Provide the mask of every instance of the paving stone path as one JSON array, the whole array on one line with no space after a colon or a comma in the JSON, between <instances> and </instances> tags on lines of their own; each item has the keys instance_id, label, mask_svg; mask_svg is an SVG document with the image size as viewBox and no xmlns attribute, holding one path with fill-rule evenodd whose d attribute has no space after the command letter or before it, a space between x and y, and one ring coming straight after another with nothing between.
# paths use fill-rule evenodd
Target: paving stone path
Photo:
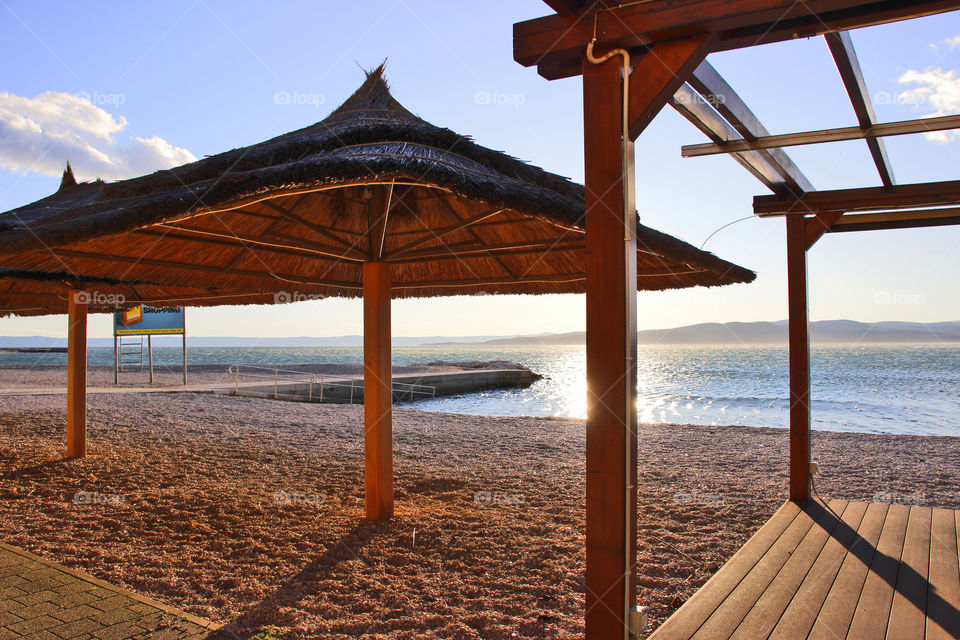
<instances>
[{"instance_id":1,"label":"paving stone path","mask_svg":"<svg viewBox=\"0 0 960 640\"><path fill-rule=\"evenodd\" d=\"M218 625L47 560L16 547L0 542L0 640L28 638L42 640L110 640L155 638L164 639L225 639L217 630Z\"/></svg>"}]
</instances>

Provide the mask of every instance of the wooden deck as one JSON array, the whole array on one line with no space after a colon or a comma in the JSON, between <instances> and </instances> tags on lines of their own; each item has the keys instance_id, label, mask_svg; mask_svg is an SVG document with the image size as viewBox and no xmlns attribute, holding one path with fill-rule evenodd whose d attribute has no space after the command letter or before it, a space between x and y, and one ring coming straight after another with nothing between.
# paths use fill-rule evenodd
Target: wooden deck
<instances>
[{"instance_id":1,"label":"wooden deck","mask_svg":"<svg viewBox=\"0 0 960 640\"><path fill-rule=\"evenodd\" d=\"M803 503L787 502L709 581L651 636L650 640L743 638L880 640L884 638L930 640L960 638L960 555L958 551L959 511L927 507L831 501L828 508L814 500Z\"/></svg>"}]
</instances>

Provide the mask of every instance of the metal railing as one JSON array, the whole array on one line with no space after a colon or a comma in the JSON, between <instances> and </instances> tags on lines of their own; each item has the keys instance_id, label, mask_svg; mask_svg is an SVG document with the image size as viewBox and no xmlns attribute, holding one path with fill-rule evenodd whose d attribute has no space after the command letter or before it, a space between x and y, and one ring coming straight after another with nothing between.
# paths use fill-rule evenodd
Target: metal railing
<instances>
[{"instance_id":1,"label":"metal railing","mask_svg":"<svg viewBox=\"0 0 960 640\"><path fill-rule=\"evenodd\" d=\"M281 382L307 384L307 401L314 402L314 387L318 389L317 402L324 402L324 388L350 388L349 403L353 405L356 390L363 391L363 380L352 379L346 380L341 377L328 381L324 376L307 372L256 365L246 365L235 364L228 367L228 372L235 377L235 386L234 395L240 396L240 377L271 380L273 384L273 399L280 399L279 386ZM436 387L396 382L391 382L391 390L393 394L408 395L411 401L417 399L416 396L436 397ZM297 394L281 394L288 396Z\"/></svg>"}]
</instances>

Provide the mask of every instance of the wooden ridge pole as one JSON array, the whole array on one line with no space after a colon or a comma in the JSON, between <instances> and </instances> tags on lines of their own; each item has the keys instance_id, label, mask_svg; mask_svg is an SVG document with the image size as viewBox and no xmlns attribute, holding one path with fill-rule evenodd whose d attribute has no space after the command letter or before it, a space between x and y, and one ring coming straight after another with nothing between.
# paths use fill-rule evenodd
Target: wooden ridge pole
<instances>
[{"instance_id":1,"label":"wooden ridge pole","mask_svg":"<svg viewBox=\"0 0 960 640\"><path fill-rule=\"evenodd\" d=\"M86 456L86 370L87 348L87 303L78 301L78 291L69 297L68 304L67 420L67 458L82 458Z\"/></svg>"},{"instance_id":2,"label":"wooden ridge pole","mask_svg":"<svg viewBox=\"0 0 960 640\"><path fill-rule=\"evenodd\" d=\"M801 215L787 216L786 222L787 234L787 268L789 323L790 421L789 454L790 500L803 501L809 499L809 471L811 458L810 437L811 414L810 407L810 358L807 265L807 246L806 219Z\"/></svg>"},{"instance_id":3,"label":"wooden ridge pole","mask_svg":"<svg viewBox=\"0 0 960 640\"><path fill-rule=\"evenodd\" d=\"M636 316L636 240L632 197L633 181L633 142L623 137L623 102L620 58L616 57L601 64L583 63L587 254L586 329L588 402L586 437L586 640L608 640L627 637L627 608L636 604L636 590L633 569L636 551Z\"/></svg>"}]
</instances>

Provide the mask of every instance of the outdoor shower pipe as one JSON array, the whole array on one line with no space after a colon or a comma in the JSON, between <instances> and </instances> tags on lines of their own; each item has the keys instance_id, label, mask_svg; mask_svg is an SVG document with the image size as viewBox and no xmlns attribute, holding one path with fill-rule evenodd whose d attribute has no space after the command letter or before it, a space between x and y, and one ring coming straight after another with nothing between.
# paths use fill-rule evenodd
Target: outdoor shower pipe
<instances>
[{"instance_id":1,"label":"outdoor shower pipe","mask_svg":"<svg viewBox=\"0 0 960 640\"><path fill-rule=\"evenodd\" d=\"M630 187L628 183L630 162L628 146L629 134L628 128L630 57L629 51L622 48L614 49L602 56L594 56L596 37L598 11L594 16L594 34L586 49L587 60L594 65L599 65L619 55L622 61L621 153L621 181L624 231L625 275L626 286L624 303L630 308L630 296L635 294L633 289L636 285L631 281L629 264L636 259L631 250L631 213L629 205ZM630 595L631 587L630 582L633 569L631 562L630 548L632 543L632 508L631 499L633 487L631 480L632 445L631 438L630 411L636 412L636 407L631 401L632 394L628 392L626 396L626 414L627 422L624 434L624 468L625 480L624 517L624 577L625 583L623 613L627 636L631 635L630 613L631 609ZM635 356L630 347L632 342L631 329L627 321L625 329L625 342L628 351L625 362L628 372L632 366Z\"/></svg>"}]
</instances>

